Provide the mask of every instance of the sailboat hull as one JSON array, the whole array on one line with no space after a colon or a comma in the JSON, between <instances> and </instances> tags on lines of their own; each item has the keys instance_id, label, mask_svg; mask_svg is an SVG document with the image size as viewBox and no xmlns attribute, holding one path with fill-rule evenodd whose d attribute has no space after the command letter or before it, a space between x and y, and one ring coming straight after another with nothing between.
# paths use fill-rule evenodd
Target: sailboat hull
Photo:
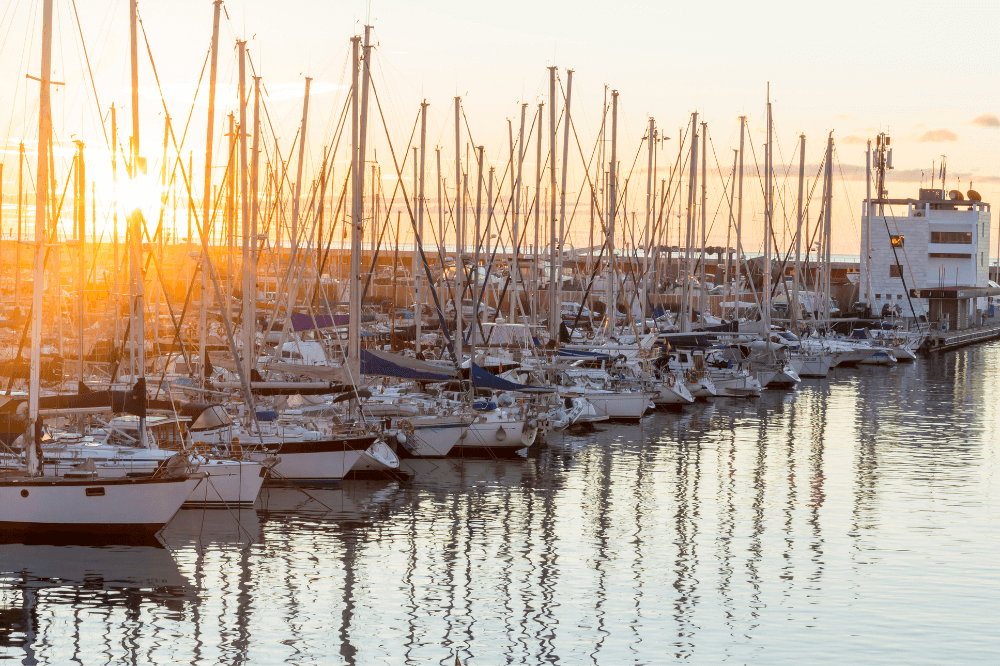
<instances>
[{"instance_id":1,"label":"sailboat hull","mask_svg":"<svg viewBox=\"0 0 1000 666\"><path fill-rule=\"evenodd\" d=\"M278 461L271 469L270 481L287 481L306 484L320 484L340 481L357 464L365 450L375 442L376 436L366 436L327 440L284 442L280 444L264 444L265 452L254 452L246 455L249 459L262 461L270 455L277 455Z\"/></svg>"},{"instance_id":2,"label":"sailboat hull","mask_svg":"<svg viewBox=\"0 0 1000 666\"><path fill-rule=\"evenodd\" d=\"M143 534L155 533L173 517L194 488L203 479L201 474L186 477L159 479L103 479L69 480L38 477L4 481L0 486L0 506L4 506L0 530L30 533L37 537L40 532L92 535Z\"/></svg>"}]
</instances>

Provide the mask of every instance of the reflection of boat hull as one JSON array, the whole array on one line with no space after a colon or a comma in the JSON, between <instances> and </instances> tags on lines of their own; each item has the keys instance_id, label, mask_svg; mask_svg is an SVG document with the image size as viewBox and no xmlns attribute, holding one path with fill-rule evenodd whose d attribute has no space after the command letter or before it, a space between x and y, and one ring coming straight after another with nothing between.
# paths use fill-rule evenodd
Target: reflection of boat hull
<instances>
[{"instance_id":1,"label":"reflection of boat hull","mask_svg":"<svg viewBox=\"0 0 1000 666\"><path fill-rule=\"evenodd\" d=\"M252 460L262 461L269 455L277 455L278 461L272 468L273 476L280 480L302 483L319 483L340 481L354 467L365 450L377 440L374 435L324 440L288 441L278 444L264 444L265 452L253 452L246 455Z\"/></svg>"},{"instance_id":2,"label":"reflection of boat hull","mask_svg":"<svg viewBox=\"0 0 1000 666\"><path fill-rule=\"evenodd\" d=\"M0 505L3 509L0 519L0 529L13 532L76 533L86 535L129 534L155 533L171 519L203 476L199 474L179 478L147 479L54 480L50 477L34 477L16 481L7 479L0 487Z\"/></svg>"}]
</instances>

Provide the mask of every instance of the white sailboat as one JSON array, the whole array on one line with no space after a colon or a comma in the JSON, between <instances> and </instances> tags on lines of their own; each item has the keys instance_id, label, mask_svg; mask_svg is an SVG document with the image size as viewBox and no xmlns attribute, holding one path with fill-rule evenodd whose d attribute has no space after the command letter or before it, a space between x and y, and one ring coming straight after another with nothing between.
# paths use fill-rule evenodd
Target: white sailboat
<instances>
[{"instance_id":1,"label":"white sailboat","mask_svg":"<svg viewBox=\"0 0 1000 666\"><path fill-rule=\"evenodd\" d=\"M36 206L31 342L30 382L27 419L21 438L25 461L24 467L16 473L0 477L0 528L8 538L20 534L37 538L69 533L87 535L123 535L156 532L169 521L202 478L200 474L190 474L188 463L183 456L174 457L153 476L140 478L99 479L95 473L86 469L58 476L43 476L41 472L42 425L39 412L40 364L48 187L37 187ZM49 183L49 147L51 128L50 87L53 0L43 0L42 53L40 79L37 183Z\"/></svg>"}]
</instances>

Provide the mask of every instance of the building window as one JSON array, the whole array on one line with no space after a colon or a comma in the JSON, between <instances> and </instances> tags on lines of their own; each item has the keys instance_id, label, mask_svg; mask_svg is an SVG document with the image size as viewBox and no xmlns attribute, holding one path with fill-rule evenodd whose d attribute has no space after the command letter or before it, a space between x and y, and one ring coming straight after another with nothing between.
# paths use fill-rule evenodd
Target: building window
<instances>
[{"instance_id":1,"label":"building window","mask_svg":"<svg viewBox=\"0 0 1000 666\"><path fill-rule=\"evenodd\" d=\"M890 238L892 247L900 248L904 247L905 235L891 235Z\"/></svg>"},{"instance_id":2,"label":"building window","mask_svg":"<svg viewBox=\"0 0 1000 666\"><path fill-rule=\"evenodd\" d=\"M947 244L972 244L972 232L951 232L931 231L930 243Z\"/></svg>"},{"instance_id":3,"label":"building window","mask_svg":"<svg viewBox=\"0 0 1000 666\"><path fill-rule=\"evenodd\" d=\"M881 300L881 294L877 293L875 295L875 299L877 300Z\"/></svg>"},{"instance_id":4,"label":"building window","mask_svg":"<svg viewBox=\"0 0 1000 666\"><path fill-rule=\"evenodd\" d=\"M951 253L929 253L929 258L941 258L964 259L971 259L971 254Z\"/></svg>"},{"instance_id":5,"label":"building window","mask_svg":"<svg viewBox=\"0 0 1000 666\"><path fill-rule=\"evenodd\" d=\"M890 265L889 278L903 278L902 266L899 264Z\"/></svg>"},{"instance_id":6,"label":"building window","mask_svg":"<svg viewBox=\"0 0 1000 666\"><path fill-rule=\"evenodd\" d=\"M903 294L898 294L897 297L898 300L902 300L903 298Z\"/></svg>"}]
</instances>

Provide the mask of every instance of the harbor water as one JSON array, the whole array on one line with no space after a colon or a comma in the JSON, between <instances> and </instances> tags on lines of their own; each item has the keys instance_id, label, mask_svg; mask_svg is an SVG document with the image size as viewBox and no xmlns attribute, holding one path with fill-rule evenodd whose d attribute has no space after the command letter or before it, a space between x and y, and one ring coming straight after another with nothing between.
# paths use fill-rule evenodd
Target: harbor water
<instances>
[{"instance_id":1,"label":"harbor water","mask_svg":"<svg viewBox=\"0 0 1000 666\"><path fill-rule=\"evenodd\" d=\"M648 416L638 425L597 424L597 431L556 433L526 457L506 460L422 461L411 481L349 481L334 489L266 489L254 511L182 510L153 543L132 546L0 545L0 658L27 664L454 664L469 664L857 664L981 664L1000 655L1000 570L1000 477L996 391L1000 362L1000 344L995 343L891 367L835 369L827 380L805 380L795 391L769 391L752 401L722 399Z\"/></svg>"}]
</instances>

